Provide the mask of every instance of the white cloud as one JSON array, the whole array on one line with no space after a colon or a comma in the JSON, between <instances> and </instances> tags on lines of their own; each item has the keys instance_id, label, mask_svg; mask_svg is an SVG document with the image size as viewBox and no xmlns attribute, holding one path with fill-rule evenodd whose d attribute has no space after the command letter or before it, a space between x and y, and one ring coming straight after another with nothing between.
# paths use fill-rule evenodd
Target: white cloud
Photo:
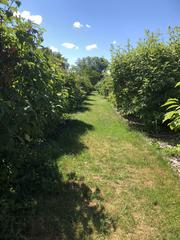
<instances>
[{"instance_id":1,"label":"white cloud","mask_svg":"<svg viewBox=\"0 0 180 240\"><path fill-rule=\"evenodd\" d=\"M78 21L76 21L73 23L73 27L76 28L80 29L81 28L85 26Z\"/></svg>"},{"instance_id":2,"label":"white cloud","mask_svg":"<svg viewBox=\"0 0 180 240\"><path fill-rule=\"evenodd\" d=\"M63 43L62 46L69 49L74 49L78 50L80 48L73 43L65 42L67 43Z\"/></svg>"},{"instance_id":3,"label":"white cloud","mask_svg":"<svg viewBox=\"0 0 180 240\"><path fill-rule=\"evenodd\" d=\"M117 45L117 40L116 42L115 40L111 43L115 45L116 43Z\"/></svg>"},{"instance_id":4,"label":"white cloud","mask_svg":"<svg viewBox=\"0 0 180 240\"><path fill-rule=\"evenodd\" d=\"M91 25L87 24L83 25L85 24L83 24L79 21L75 21L73 24L73 27L76 28L80 29L84 27L89 28L91 28Z\"/></svg>"},{"instance_id":5,"label":"white cloud","mask_svg":"<svg viewBox=\"0 0 180 240\"><path fill-rule=\"evenodd\" d=\"M42 22L43 21L42 16L38 15L30 15L32 14L28 11L24 11L19 15L26 20L28 20L33 21L31 22L38 24L39 26ZM14 14L17 15L19 17L17 14L19 13Z\"/></svg>"},{"instance_id":6,"label":"white cloud","mask_svg":"<svg viewBox=\"0 0 180 240\"><path fill-rule=\"evenodd\" d=\"M88 28L91 28L91 25L88 24L84 25Z\"/></svg>"},{"instance_id":7,"label":"white cloud","mask_svg":"<svg viewBox=\"0 0 180 240\"><path fill-rule=\"evenodd\" d=\"M51 52L55 52L56 53L60 51L55 47L53 46L48 47L53 51Z\"/></svg>"},{"instance_id":8,"label":"white cloud","mask_svg":"<svg viewBox=\"0 0 180 240\"><path fill-rule=\"evenodd\" d=\"M97 49L98 48L96 44L90 44L92 45L88 45L85 47L87 51L92 51L90 50Z\"/></svg>"},{"instance_id":9,"label":"white cloud","mask_svg":"<svg viewBox=\"0 0 180 240\"><path fill-rule=\"evenodd\" d=\"M38 15L31 15L33 16L29 16L31 17L29 18L32 22L38 24L39 26L42 22L43 21L42 16Z\"/></svg>"},{"instance_id":10,"label":"white cloud","mask_svg":"<svg viewBox=\"0 0 180 240\"><path fill-rule=\"evenodd\" d=\"M24 11L21 13L21 17L28 20L30 16L30 12L28 11Z\"/></svg>"}]
</instances>

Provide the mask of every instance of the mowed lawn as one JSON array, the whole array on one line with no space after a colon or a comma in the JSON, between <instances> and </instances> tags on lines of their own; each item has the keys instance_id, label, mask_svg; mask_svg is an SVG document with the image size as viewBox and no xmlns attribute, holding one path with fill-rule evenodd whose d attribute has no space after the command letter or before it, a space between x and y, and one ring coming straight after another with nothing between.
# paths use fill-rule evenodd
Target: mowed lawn
<instances>
[{"instance_id":1,"label":"mowed lawn","mask_svg":"<svg viewBox=\"0 0 180 240\"><path fill-rule=\"evenodd\" d=\"M78 113L72 115L72 119L63 134L63 154L58 159L58 165L64 176L76 189L76 184L86 191L89 195L85 201L83 198L83 189L79 196L79 200L84 202L84 208L80 203L75 205L76 212L74 217L71 216L71 211L69 211L65 221L69 226L73 227L73 234L69 237L64 235L64 239L90 239L127 240L131 239L136 240L180 240L180 180L160 151L153 146L148 138L141 133L129 128L123 119L121 118L107 101L97 94L93 94L87 100L82 108ZM72 193L71 198L72 202L75 201ZM64 206L68 208L68 203Z\"/></svg>"}]
</instances>

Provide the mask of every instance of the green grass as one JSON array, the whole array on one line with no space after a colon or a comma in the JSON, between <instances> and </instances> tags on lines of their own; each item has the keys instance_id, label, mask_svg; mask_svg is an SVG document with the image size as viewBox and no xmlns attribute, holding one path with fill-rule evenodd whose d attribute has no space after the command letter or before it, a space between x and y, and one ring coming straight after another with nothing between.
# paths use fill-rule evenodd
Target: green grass
<instances>
[{"instance_id":1,"label":"green grass","mask_svg":"<svg viewBox=\"0 0 180 240\"><path fill-rule=\"evenodd\" d=\"M56 155L58 167L65 180L63 190L60 195L47 198L44 202L40 216L42 230L39 232L36 222L34 223L35 227L33 240L37 239L78 240L88 239L127 240L133 239L134 240L180 240L180 182L179 178L169 165L167 160L163 158L163 154L155 146L151 144L149 139L142 134L129 128L123 119L119 116L108 102L100 96L94 94L88 98L80 112L72 115L72 120L67 121L66 125L57 134L55 147L59 149Z\"/></svg>"}]
</instances>

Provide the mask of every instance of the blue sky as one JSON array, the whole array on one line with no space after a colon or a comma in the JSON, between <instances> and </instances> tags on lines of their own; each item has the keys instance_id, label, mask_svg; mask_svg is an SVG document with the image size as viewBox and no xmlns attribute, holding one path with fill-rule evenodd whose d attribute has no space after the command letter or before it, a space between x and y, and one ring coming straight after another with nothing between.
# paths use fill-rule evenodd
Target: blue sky
<instances>
[{"instance_id":1,"label":"blue sky","mask_svg":"<svg viewBox=\"0 0 180 240\"><path fill-rule=\"evenodd\" d=\"M71 64L75 62L77 58L88 56L103 56L109 58L110 56L110 45L115 42L122 47L126 45L128 39L130 39L133 45L139 40L137 39L144 37L144 29L148 29L152 31L161 30L162 33L166 34L168 26L175 26L180 25L180 0L50 0L30 0L28 1L22 0L22 5L19 12L28 11L31 13L24 12L27 16L32 17L38 15L42 16L42 21L41 26L46 29L44 36L44 45L46 46L53 47L56 52L57 48L68 60Z\"/></svg>"}]
</instances>

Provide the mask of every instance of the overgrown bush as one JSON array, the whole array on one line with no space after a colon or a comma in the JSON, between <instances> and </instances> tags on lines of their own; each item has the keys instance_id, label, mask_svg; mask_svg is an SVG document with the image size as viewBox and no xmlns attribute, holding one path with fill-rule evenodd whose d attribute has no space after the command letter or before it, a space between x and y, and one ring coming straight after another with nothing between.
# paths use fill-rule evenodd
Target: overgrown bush
<instances>
[{"instance_id":1,"label":"overgrown bush","mask_svg":"<svg viewBox=\"0 0 180 240\"><path fill-rule=\"evenodd\" d=\"M82 87L74 75L71 74L67 67L67 63L63 57L59 54L54 54L48 49L42 46L42 37L43 31L39 26L29 21L24 20L16 14L21 1L12 1L4 0L0 2L0 104L0 187L0 207L1 211L0 220L0 235L3 240L10 239L21 239L21 234L27 222L27 211L31 211L37 203L34 197L40 191L50 191L51 187L46 184L50 182L56 183L56 178L53 173L54 169L54 163L45 157L41 158L38 149L42 142L45 142L47 135L54 130L59 122L63 120L64 114L77 107L83 100L89 89Z\"/></svg>"},{"instance_id":2,"label":"overgrown bush","mask_svg":"<svg viewBox=\"0 0 180 240\"><path fill-rule=\"evenodd\" d=\"M153 128L161 125L164 113L164 109L160 106L170 97L174 97L175 93L174 86L176 82L180 79L180 47L179 26L173 29L169 28L169 39L166 43L159 40L159 35L146 31L146 40L138 42L137 47L133 48L129 43L127 49L123 50L117 48L112 51L111 74L113 81L113 90L115 97L116 106L123 113L127 115L133 115L143 120L148 128ZM106 82L104 82L105 86Z\"/></svg>"},{"instance_id":3,"label":"overgrown bush","mask_svg":"<svg viewBox=\"0 0 180 240\"><path fill-rule=\"evenodd\" d=\"M111 102L115 105L116 105L114 91L113 84L113 80L109 71L107 71L104 75L103 79L97 83L95 87L98 92L102 95L104 96Z\"/></svg>"},{"instance_id":4,"label":"overgrown bush","mask_svg":"<svg viewBox=\"0 0 180 240\"><path fill-rule=\"evenodd\" d=\"M66 96L67 98L65 111L69 113L72 111L77 110L79 106L80 106L82 102L85 98L88 92L88 88L87 90L82 84L81 86L81 81L78 81L77 78L76 74L69 72L66 77L64 84L65 84L66 92Z\"/></svg>"}]
</instances>

